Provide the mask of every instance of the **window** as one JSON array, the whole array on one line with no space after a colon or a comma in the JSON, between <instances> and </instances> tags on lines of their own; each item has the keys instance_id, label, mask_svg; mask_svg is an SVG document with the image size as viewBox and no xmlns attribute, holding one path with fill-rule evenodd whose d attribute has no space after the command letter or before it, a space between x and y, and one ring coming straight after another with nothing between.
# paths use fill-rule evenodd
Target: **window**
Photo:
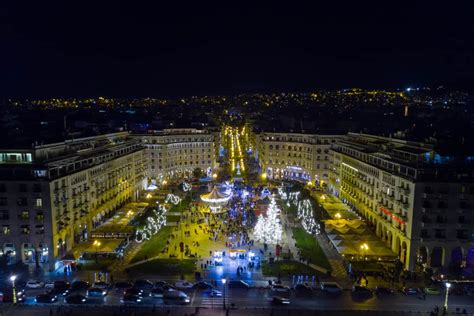
<instances>
[{"instance_id":1,"label":"window","mask_svg":"<svg viewBox=\"0 0 474 316\"><path fill-rule=\"evenodd\" d=\"M20 215L20 217L19 215L20 219L27 220L29 219L29 214L28 210L23 210Z\"/></svg>"},{"instance_id":2,"label":"window","mask_svg":"<svg viewBox=\"0 0 474 316\"><path fill-rule=\"evenodd\" d=\"M35 207L40 208L42 208L42 198L36 198L35 201Z\"/></svg>"},{"instance_id":3,"label":"window","mask_svg":"<svg viewBox=\"0 0 474 316\"><path fill-rule=\"evenodd\" d=\"M17 205L20 206L27 206L27 198L25 197L21 197L17 199Z\"/></svg>"},{"instance_id":4,"label":"window","mask_svg":"<svg viewBox=\"0 0 474 316\"><path fill-rule=\"evenodd\" d=\"M19 184L19 192L27 192L27 184L21 183L23 184Z\"/></svg>"},{"instance_id":5,"label":"window","mask_svg":"<svg viewBox=\"0 0 474 316\"><path fill-rule=\"evenodd\" d=\"M3 235L9 235L11 231L10 229L10 225L3 225L2 230Z\"/></svg>"},{"instance_id":6,"label":"window","mask_svg":"<svg viewBox=\"0 0 474 316\"><path fill-rule=\"evenodd\" d=\"M0 197L0 206L6 206L8 203L8 201L6 197Z\"/></svg>"},{"instance_id":7,"label":"window","mask_svg":"<svg viewBox=\"0 0 474 316\"><path fill-rule=\"evenodd\" d=\"M7 210L0 210L0 220L8 220L9 218L9 211Z\"/></svg>"},{"instance_id":8,"label":"window","mask_svg":"<svg viewBox=\"0 0 474 316\"><path fill-rule=\"evenodd\" d=\"M27 235L30 234L30 230L29 225L22 225L20 226L21 234Z\"/></svg>"},{"instance_id":9,"label":"window","mask_svg":"<svg viewBox=\"0 0 474 316\"><path fill-rule=\"evenodd\" d=\"M45 232L45 230L44 225L37 225L35 226L36 230L36 234L44 234Z\"/></svg>"}]
</instances>

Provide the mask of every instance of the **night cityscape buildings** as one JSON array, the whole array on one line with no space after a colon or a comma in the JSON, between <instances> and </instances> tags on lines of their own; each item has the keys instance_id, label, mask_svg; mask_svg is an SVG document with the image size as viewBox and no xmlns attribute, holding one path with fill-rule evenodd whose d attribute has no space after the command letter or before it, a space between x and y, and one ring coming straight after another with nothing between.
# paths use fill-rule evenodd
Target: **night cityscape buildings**
<instances>
[{"instance_id":1,"label":"night cityscape buildings","mask_svg":"<svg viewBox=\"0 0 474 316\"><path fill-rule=\"evenodd\" d=\"M450 315L474 313L474 95L473 3L466 2L438 4L417 2L373 5L367 3L255 4L250 5L225 3L211 7L203 3L96 4L65 4L10 2L1 4L0 104L0 315L54 314L58 316L85 313L105 315L245 315L336 314Z\"/></svg>"}]
</instances>

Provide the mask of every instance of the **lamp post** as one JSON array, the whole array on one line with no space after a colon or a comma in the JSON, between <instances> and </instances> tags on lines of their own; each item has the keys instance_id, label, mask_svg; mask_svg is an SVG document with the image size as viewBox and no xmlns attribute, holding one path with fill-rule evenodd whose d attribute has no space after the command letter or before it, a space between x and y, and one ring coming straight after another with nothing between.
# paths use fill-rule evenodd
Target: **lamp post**
<instances>
[{"instance_id":1,"label":"lamp post","mask_svg":"<svg viewBox=\"0 0 474 316\"><path fill-rule=\"evenodd\" d=\"M98 263L98 248L100 247L101 243L100 241L96 240L95 240L93 244L95 246L96 254L96 263Z\"/></svg>"},{"instance_id":2,"label":"lamp post","mask_svg":"<svg viewBox=\"0 0 474 316\"><path fill-rule=\"evenodd\" d=\"M451 283L447 282L446 281L445 287L446 285L446 292L445 299L444 308L447 313L448 305L448 300L449 290L451 286Z\"/></svg>"},{"instance_id":3,"label":"lamp post","mask_svg":"<svg viewBox=\"0 0 474 316\"><path fill-rule=\"evenodd\" d=\"M10 278L10 279L12 283L12 289L13 293L12 294L12 298L13 304L16 304L17 303L16 290L15 285L15 281L17 277L16 275L12 275Z\"/></svg>"},{"instance_id":4,"label":"lamp post","mask_svg":"<svg viewBox=\"0 0 474 316\"><path fill-rule=\"evenodd\" d=\"M365 243L361 245L361 249L363 254L364 261L366 259L366 255L364 255L369 248L367 244L368 243Z\"/></svg>"},{"instance_id":5,"label":"lamp post","mask_svg":"<svg viewBox=\"0 0 474 316\"><path fill-rule=\"evenodd\" d=\"M225 311L226 307L226 297L225 290L226 288L225 284L226 286L226 281L228 281L224 278L222 278L223 290L223 308Z\"/></svg>"}]
</instances>

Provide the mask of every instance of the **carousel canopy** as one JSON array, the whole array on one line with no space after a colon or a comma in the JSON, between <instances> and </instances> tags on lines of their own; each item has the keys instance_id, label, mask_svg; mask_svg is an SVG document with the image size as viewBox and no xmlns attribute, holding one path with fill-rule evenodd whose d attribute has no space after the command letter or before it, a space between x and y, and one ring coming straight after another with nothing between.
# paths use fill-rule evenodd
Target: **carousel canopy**
<instances>
[{"instance_id":1,"label":"carousel canopy","mask_svg":"<svg viewBox=\"0 0 474 316\"><path fill-rule=\"evenodd\" d=\"M215 185L213 189L213 190L209 193L201 195L201 200L207 203L211 203L215 204L219 203L223 203L227 202L230 198L232 194L228 194L220 192L219 191Z\"/></svg>"}]
</instances>

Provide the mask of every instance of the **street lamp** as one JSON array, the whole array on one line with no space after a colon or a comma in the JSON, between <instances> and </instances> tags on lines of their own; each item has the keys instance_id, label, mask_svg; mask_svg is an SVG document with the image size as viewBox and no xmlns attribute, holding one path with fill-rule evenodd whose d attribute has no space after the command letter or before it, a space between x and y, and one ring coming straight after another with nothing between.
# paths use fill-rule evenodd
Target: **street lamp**
<instances>
[{"instance_id":1,"label":"street lamp","mask_svg":"<svg viewBox=\"0 0 474 316\"><path fill-rule=\"evenodd\" d=\"M98 263L98 249L101 245L101 242L97 240L95 240L93 244L95 246L96 252L96 263Z\"/></svg>"},{"instance_id":2,"label":"street lamp","mask_svg":"<svg viewBox=\"0 0 474 316\"><path fill-rule=\"evenodd\" d=\"M261 174L261 176L262 180L266 180L267 176L267 175L265 172Z\"/></svg>"},{"instance_id":3,"label":"street lamp","mask_svg":"<svg viewBox=\"0 0 474 316\"><path fill-rule=\"evenodd\" d=\"M367 244L368 243L365 243L361 245L361 249L364 254L369 248ZM367 257L363 256L365 260L365 258Z\"/></svg>"},{"instance_id":4,"label":"street lamp","mask_svg":"<svg viewBox=\"0 0 474 316\"><path fill-rule=\"evenodd\" d=\"M213 173L212 176L213 179L216 180L218 175L216 174L218 173Z\"/></svg>"},{"instance_id":5,"label":"street lamp","mask_svg":"<svg viewBox=\"0 0 474 316\"><path fill-rule=\"evenodd\" d=\"M226 307L226 300L225 289L226 289L225 285L227 280L224 278L222 278L223 290L223 308L225 311Z\"/></svg>"},{"instance_id":6,"label":"street lamp","mask_svg":"<svg viewBox=\"0 0 474 316\"><path fill-rule=\"evenodd\" d=\"M13 304L16 304L17 300L16 294L15 281L17 277L16 275L12 275L10 278L11 282L12 282L13 294L12 296Z\"/></svg>"},{"instance_id":7,"label":"street lamp","mask_svg":"<svg viewBox=\"0 0 474 316\"><path fill-rule=\"evenodd\" d=\"M446 281L445 287L446 285L446 292L445 299L444 308L447 313L448 305L448 300L449 290L451 286L451 283L447 282Z\"/></svg>"},{"instance_id":8,"label":"street lamp","mask_svg":"<svg viewBox=\"0 0 474 316\"><path fill-rule=\"evenodd\" d=\"M335 216L336 219L341 219L341 214L340 213L336 213Z\"/></svg>"}]
</instances>

